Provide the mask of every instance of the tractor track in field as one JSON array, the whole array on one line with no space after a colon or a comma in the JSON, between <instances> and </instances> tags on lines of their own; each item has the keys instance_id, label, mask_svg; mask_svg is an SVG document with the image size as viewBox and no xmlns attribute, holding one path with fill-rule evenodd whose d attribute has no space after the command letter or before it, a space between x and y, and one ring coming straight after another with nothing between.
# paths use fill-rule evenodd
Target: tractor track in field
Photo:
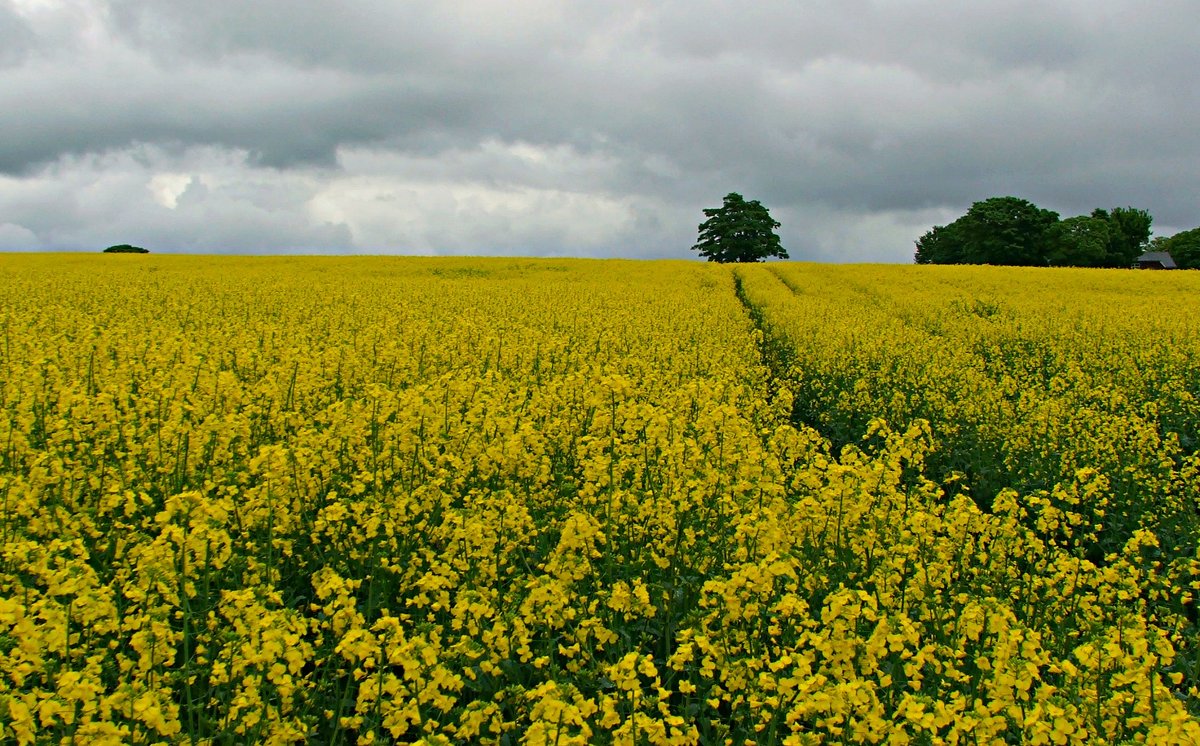
<instances>
[{"instance_id":1,"label":"tractor track in field","mask_svg":"<svg viewBox=\"0 0 1200 746\"><path fill-rule=\"evenodd\" d=\"M745 312L759 334L757 344L760 358L768 373L765 393L768 401L772 401L783 387L795 395L791 372L796 361L795 351L780 335L775 332L763 311L751 301L745 289L740 267L731 268L736 295ZM790 425L798 429L808 429L816 432L829 443L831 453L837 453L845 443L833 438L815 422L803 416L805 402L797 398L793 402L789 418Z\"/></svg>"}]
</instances>

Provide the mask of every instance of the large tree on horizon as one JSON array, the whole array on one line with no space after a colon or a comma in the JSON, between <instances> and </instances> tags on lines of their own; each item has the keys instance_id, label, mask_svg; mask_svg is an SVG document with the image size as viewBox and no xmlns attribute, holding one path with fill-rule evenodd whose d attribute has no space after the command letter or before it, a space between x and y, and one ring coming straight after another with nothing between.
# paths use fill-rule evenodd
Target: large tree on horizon
<instances>
[{"instance_id":1,"label":"large tree on horizon","mask_svg":"<svg viewBox=\"0 0 1200 746\"><path fill-rule=\"evenodd\" d=\"M781 225L771 217L768 210L758 200L746 201L740 194L731 192L726 196L722 207L702 210L707 220L699 226L699 240L692 248L712 262L760 262L771 256L787 259L788 255L775 231Z\"/></svg>"},{"instance_id":2,"label":"large tree on horizon","mask_svg":"<svg viewBox=\"0 0 1200 746\"><path fill-rule=\"evenodd\" d=\"M1047 232L1058 220L1058 214L1038 207L1027 200L1010 196L991 198L973 203L966 214L946 226L936 226L916 241L915 263L948 264L975 264L1043 266L1047 263Z\"/></svg>"},{"instance_id":3,"label":"large tree on horizon","mask_svg":"<svg viewBox=\"0 0 1200 746\"><path fill-rule=\"evenodd\" d=\"M1032 266L1046 266L1047 231L1060 218L1056 212L1040 208L1027 200L1011 196L990 198L974 204L959 221L959 229L964 241L964 263L976 264Z\"/></svg>"}]
</instances>

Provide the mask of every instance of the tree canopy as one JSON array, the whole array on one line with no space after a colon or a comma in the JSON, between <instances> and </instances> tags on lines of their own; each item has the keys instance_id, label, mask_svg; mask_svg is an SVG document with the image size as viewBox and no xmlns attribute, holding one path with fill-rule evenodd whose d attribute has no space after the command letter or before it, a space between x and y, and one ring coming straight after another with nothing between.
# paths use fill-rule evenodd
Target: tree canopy
<instances>
[{"instance_id":1,"label":"tree canopy","mask_svg":"<svg viewBox=\"0 0 1200 746\"><path fill-rule=\"evenodd\" d=\"M1061 221L1051 226L1047 234L1047 263L1053 266L1075 266L1098 267L1106 266L1111 239L1109 221L1093 216L1076 216Z\"/></svg>"},{"instance_id":2,"label":"tree canopy","mask_svg":"<svg viewBox=\"0 0 1200 746\"><path fill-rule=\"evenodd\" d=\"M916 241L914 259L918 264L980 264L1037 266L1131 267L1148 243L1152 219L1147 211L1131 207L1094 210L1090 215L1060 219L1056 212L1040 208L1027 200L1006 196L975 202L964 216L945 226L936 226Z\"/></svg>"},{"instance_id":3,"label":"tree canopy","mask_svg":"<svg viewBox=\"0 0 1200 746\"><path fill-rule=\"evenodd\" d=\"M1185 269L1200 269L1200 228L1195 228L1174 235L1164 240L1161 246L1162 250L1169 252L1178 267Z\"/></svg>"},{"instance_id":4,"label":"tree canopy","mask_svg":"<svg viewBox=\"0 0 1200 746\"><path fill-rule=\"evenodd\" d=\"M692 248L712 262L759 262L771 256L787 259L789 254L781 247L780 237L774 232L781 224L770 217L769 210L756 200L747 202L739 193L731 193L726 196L722 207L702 210L707 220L699 226L699 240Z\"/></svg>"},{"instance_id":5,"label":"tree canopy","mask_svg":"<svg viewBox=\"0 0 1200 746\"><path fill-rule=\"evenodd\" d=\"M119 245L114 245L104 249L103 253L135 253L140 254L149 253L148 249L127 244L121 244Z\"/></svg>"},{"instance_id":6,"label":"tree canopy","mask_svg":"<svg viewBox=\"0 0 1200 746\"><path fill-rule=\"evenodd\" d=\"M1150 239L1152 218L1148 211L1129 207L1124 208L1116 207L1109 211L1097 209L1092 213L1093 217L1107 221L1109 228L1109 240L1107 248L1105 264L1099 266L1118 267L1130 267L1135 263L1139 255L1147 249Z\"/></svg>"},{"instance_id":7,"label":"tree canopy","mask_svg":"<svg viewBox=\"0 0 1200 746\"><path fill-rule=\"evenodd\" d=\"M981 264L1037 265L1044 264L1045 246L1047 230L1058 221L1058 213L1039 208L1027 200L1011 197L999 197L976 202L962 219L961 235L964 241L966 263Z\"/></svg>"}]
</instances>

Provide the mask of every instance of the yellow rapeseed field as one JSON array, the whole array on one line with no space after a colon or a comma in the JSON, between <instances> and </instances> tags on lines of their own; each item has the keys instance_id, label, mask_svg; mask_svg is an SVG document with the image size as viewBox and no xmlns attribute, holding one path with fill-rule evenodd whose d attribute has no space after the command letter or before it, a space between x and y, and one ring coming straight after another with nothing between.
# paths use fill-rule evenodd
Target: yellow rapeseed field
<instances>
[{"instance_id":1,"label":"yellow rapeseed field","mask_svg":"<svg viewBox=\"0 0 1200 746\"><path fill-rule=\"evenodd\" d=\"M566 260L5 255L0 272L0 742L23 744L459 743L600 744L935 744L1200 743L1200 402L1200 273L779 264L733 267L695 263Z\"/></svg>"}]
</instances>

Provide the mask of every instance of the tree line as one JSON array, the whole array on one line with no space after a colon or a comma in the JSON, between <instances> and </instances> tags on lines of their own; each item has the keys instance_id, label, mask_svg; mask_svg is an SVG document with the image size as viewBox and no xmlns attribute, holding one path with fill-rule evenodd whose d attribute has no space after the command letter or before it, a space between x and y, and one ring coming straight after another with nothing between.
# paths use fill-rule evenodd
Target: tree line
<instances>
[{"instance_id":1,"label":"tree line","mask_svg":"<svg viewBox=\"0 0 1200 746\"><path fill-rule=\"evenodd\" d=\"M964 216L947 225L934 227L916 241L915 262L919 264L977 264L1033 266L1132 267L1145 250L1169 251L1179 267L1200 267L1200 228L1151 242L1152 217L1147 210L1130 207L1094 210L1091 214L1060 219L1058 213L1038 207L1027 200L1006 195L975 202Z\"/></svg>"}]
</instances>

